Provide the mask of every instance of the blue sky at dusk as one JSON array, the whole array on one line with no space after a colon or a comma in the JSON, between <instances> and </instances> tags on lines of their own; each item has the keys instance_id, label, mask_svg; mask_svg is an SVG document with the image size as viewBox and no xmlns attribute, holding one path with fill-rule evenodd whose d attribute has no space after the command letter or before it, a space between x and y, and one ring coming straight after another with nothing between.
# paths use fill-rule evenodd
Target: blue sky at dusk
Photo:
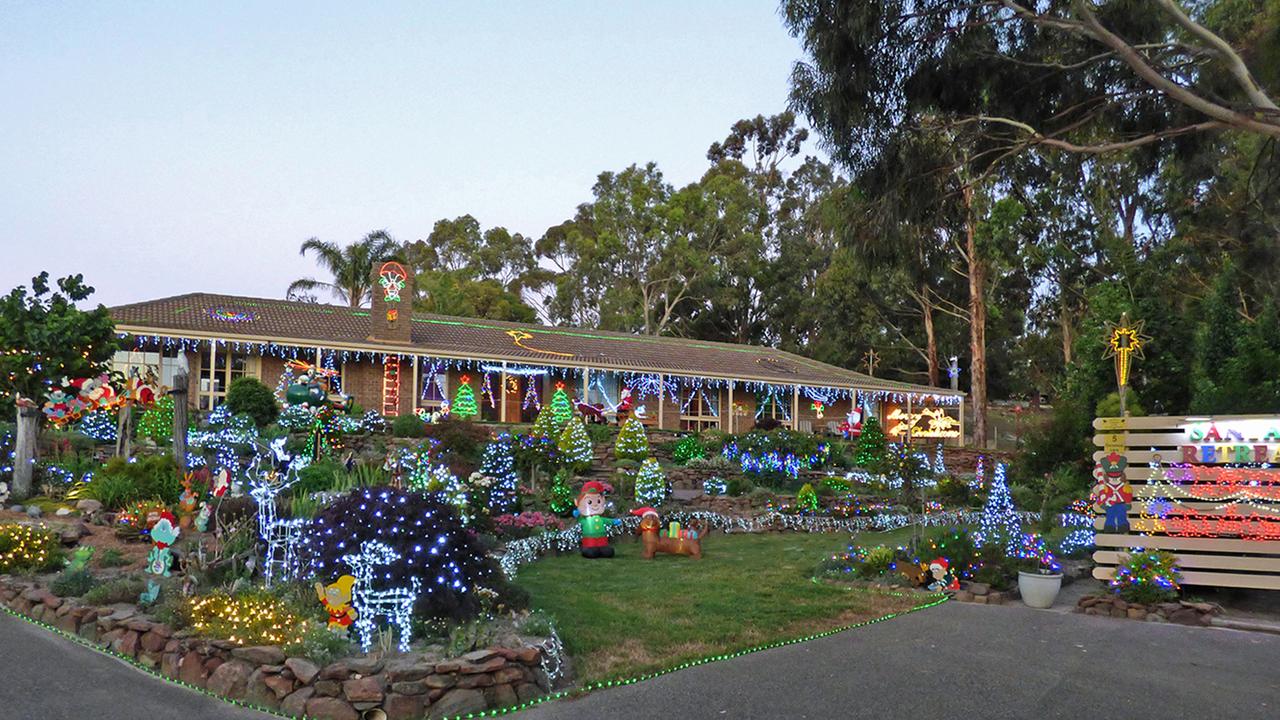
<instances>
[{"instance_id":1,"label":"blue sky at dusk","mask_svg":"<svg viewBox=\"0 0 1280 720\"><path fill-rule=\"evenodd\" d=\"M739 118L784 110L790 66L801 53L783 28L773 1L645 2L438 3L6 3L0 6L0 138L0 222L5 250L0 289L23 283L43 268L56 275L82 271L102 302L114 304L201 290L280 298L291 279L316 272L310 260L298 257L298 245L310 235L345 243L381 227L402 241L426 236L437 219L471 213L485 226L500 225L535 237L572 214L600 171L655 159L673 184L690 183L706 169L705 150Z\"/></svg>"}]
</instances>

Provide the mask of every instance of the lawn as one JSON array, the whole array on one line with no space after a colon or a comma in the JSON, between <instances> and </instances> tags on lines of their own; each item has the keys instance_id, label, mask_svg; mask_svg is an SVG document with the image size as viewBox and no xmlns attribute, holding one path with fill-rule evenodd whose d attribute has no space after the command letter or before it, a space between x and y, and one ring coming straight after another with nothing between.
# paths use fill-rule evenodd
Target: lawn
<instances>
[{"instance_id":1,"label":"lawn","mask_svg":"<svg viewBox=\"0 0 1280 720\"><path fill-rule=\"evenodd\" d=\"M813 569L821 558L846 549L849 535L781 533L724 535L716 532L706 539L702 561L660 554L651 562L639 558L640 545L628 537L614 543L618 554L613 560L587 560L575 554L545 558L520 569L519 582L531 593L532 605L552 615L568 650L575 660L580 682L630 677L699 658L807 635L899 612L928 601L925 595L902 596L810 580ZM888 533L885 538L861 537L860 542L886 542Z\"/></svg>"}]
</instances>

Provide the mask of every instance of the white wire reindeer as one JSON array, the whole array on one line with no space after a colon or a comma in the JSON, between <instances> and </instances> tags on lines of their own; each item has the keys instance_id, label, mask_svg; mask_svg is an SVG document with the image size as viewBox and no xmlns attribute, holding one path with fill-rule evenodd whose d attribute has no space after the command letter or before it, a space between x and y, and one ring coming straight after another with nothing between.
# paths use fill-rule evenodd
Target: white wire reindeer
<instances>
[{"instance_id":1,"label":"white wire reindeer","mask_svg":"<svg viewBox=\"0 0 1280 720\"><path fill-rule=\"evenodd\" d=\"M259 471L257 458L250 473L250 495L258 506L257 516L260 536L266 546L263 566L264 582L269 588L278 569L283 579L291 579L297 572L297 547L302 537L303 530L310 520L303 518L278 519L277 514L277 497L299 480L298 471L307 464L305 459L289 463L289 457L283 450L284 438L271 443L271 450L275 456L273 466L265 472ZM284 479L281 478L280 466L284 466Z\"/></svg>"},{"instance_id":2,"label":"white wire reindeer","mask_svg":"<svg viewBox=\"0 0 1280 720\"><path fill-rule=\"evenodd\" d=\"M397 627L399 639L398 645L400 652L408 652L411 640L411 615L422 584L417 577L412 577L410 587L375 590L372 582L375 567L388 565L401 558L399 553L380 541L370 540L361 545L359 553L344 555L341 560L350 567L356 579L352 596L352 603L357 613L355 627L363 650L367 652L372 644L375 618L380 615Z\"/></svg>"}]
</instances>

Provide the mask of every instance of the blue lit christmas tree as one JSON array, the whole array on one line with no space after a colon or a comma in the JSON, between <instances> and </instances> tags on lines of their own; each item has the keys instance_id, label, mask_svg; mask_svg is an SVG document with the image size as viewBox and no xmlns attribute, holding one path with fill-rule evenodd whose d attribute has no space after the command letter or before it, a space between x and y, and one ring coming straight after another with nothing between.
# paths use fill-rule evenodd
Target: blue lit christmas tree
<instances>
[{"instance_id":1,"label":"blue lit christmas tree","mask_svg":"<svg viewBox=\"0 0 1280 720\"><path fill-rule=\"evenodd\" d=\"M1002 463L998 463L994 471L987 500L982 510L979 520L979 528L974 537L976 542L980 547L995 543L1004 548L1007 556L1016 558L1021 553L1023 540L1021 523L1016 511L1006 481L1006 466Z\"/></svg>"}]
</instances>

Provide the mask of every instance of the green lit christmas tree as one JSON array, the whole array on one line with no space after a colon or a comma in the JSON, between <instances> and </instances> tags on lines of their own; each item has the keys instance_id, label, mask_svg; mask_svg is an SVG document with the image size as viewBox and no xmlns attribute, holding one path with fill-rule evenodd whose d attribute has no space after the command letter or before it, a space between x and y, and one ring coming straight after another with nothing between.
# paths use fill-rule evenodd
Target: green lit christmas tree
<instances>
[{"instance_id":1,"label":"green lit christmas tree","mask_svg":"<svg viewBox=\"0 0 1280 720\"><path fill-rule=\"evenodd\" d=\"M642 461L649 456L649 446L644 426L641 422L634 418L629 418L623 424L616 439L615 450L615 457L620 460Z\"/></svg>"},{"instance_id":2,"label":"green lit christmas tree","mask_svg":"<svg viewBox=\"0 0 1280 720\"><path fill-rule=\"evenodd\" d=\"M798 509L806 513L812 514L817 512L819 508L819 500L816 491L810 483L805 483L799 490L796 499L796 504Z\"/></svg>"},{"instance_id":3,"label":"green lit christmas tree","mask_svg":"<svg viewBox=\"0 0 1280 720\"><path fill-rule=\"evenodd\" d=\"M667 497L667 480L660 464L655 458L650 457L642 463L636 477L635 488L635 498L637 503L642 506L659 506Z\"/></svg>"},{"instance_id":4,"label":"green lit christmas tree","mask_svg":"<svg viewBox=\"0 0 1280 720\"><path fill-rule=\"evenodd\" d=\"M879 423L874 416L868 416L863 423L856 450L854 460L856 465L866 468L876 468L884 459L887 449L887 440Z\"/></svg>"},{"instance_id":5,"label":"green lit christmas tree","mask_svg":"<svg viewBox=\"0 0 1280 720\"><path fill-rule=\"evenodd\" d=\"M555 430L554 423L549 407L544 406L538 413L532 426L530 433L531 436L541 438L557 438Z\"/></svg>"},{"instance_id":6,"label":"green lit christmas tree","mask_svg":"<svg viewBox=\"0 0 1280 720\"><path fill-rule=\"evenodd\" d=\"M574 493L569 481L572 475L568 469L562 469L554 475L549 492L550 496L549 505L552 512L558 515L566 515L574 509Z\"/></svg>"},{"instance_id":7,"label":"green lit christmas tree","mask_svg":"<svg viewBox=\"0 0 1280 720\"><path fill-rule=\"evenodd\" d=\"M552 419L554 432L558 434L563 431L569 421L573 416L573 406L564 388L564 382L557 382L549 405Z\"/></svg>"},{"instance_id":8,"label":"green lit christmas tree","mask_svg":"<svg viewBox=\"0 0 1280 720\"><path fill-rule=\"evenodd\" d=\"M136 428L138 436L148 437L158 445L167 444L172 438L172 434L174 418L174 402L172 396L166 395L155 402L155 404L144 412L139 420Z\"/></svg>"},{"instance_id":9,"label":"green lit christmas tree","mask_svg":"<svg viewBox=\"0 0 1280 720\"><path fill-rule=\"evenodd\" d=\"M573 416L565 426L559 437L557 445L561 461L567 467L584 469L590 466L593 459L592 445L584 423L581 419Z\"/></svg>"},{"instance_id":10,"label":"green lit christmas tree","mask_svg":"<svg viewBox=\"0 0 1280 720\"><path fill-rule=\"evenodd\" d=\"M465 419L477 416L479 412L473 388L469 385L470 377L464 374L461 378L461 383L457 389L453 402L450 407L450 413L454 416Z\"/></svg>"}]
</instances>

